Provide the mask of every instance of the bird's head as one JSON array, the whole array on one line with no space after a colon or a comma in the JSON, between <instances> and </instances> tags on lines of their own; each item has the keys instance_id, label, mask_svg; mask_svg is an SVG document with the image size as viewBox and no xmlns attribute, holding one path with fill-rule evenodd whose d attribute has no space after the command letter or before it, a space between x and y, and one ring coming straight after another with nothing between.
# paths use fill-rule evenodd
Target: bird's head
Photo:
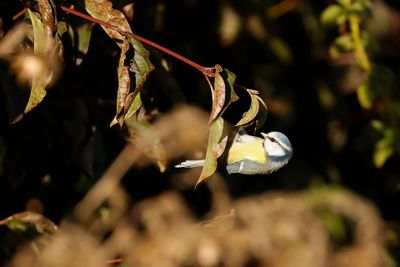
<instances>
[{"instance_id":1,"label":"bird's head","mask_svg":"<svg viewBox=\"0 0 400 267\"><path fill-rule=\"evenodd\" d=\"M292 146L287 136L280 132L273 131L275 132L270 132L266 134L265 133L261 133L265 140L264 143L264 148L266 152L269 156L276 157L284 157L288 159L292 156L293 151Z\"/></svg>"}]
</instances>

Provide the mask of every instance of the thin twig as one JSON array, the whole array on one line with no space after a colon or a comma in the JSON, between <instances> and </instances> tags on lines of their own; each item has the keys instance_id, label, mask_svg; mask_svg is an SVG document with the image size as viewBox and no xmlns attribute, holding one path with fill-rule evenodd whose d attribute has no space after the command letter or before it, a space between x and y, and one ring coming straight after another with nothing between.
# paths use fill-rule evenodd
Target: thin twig
<instances>
[{"instance_id":1,"label":"thin twig","mask_svg":"<svg viewBox=\"0 0 400 267\"><path fill-rule=\"evenodd\" d=\"M61 5L60 8L65 11L82 18L96 23L108 28L112 29L126 36L130 36L165 53L170 55L179 60L193 67L201 72L205 75L210 77L214 77L214 68L210 68L202 66L199 64L177 53L158 44L145 38L133 33L122 30L118 27L110 24L104 21L100 20L88 15L67 7Z\"/></svg>"}]
</instances>

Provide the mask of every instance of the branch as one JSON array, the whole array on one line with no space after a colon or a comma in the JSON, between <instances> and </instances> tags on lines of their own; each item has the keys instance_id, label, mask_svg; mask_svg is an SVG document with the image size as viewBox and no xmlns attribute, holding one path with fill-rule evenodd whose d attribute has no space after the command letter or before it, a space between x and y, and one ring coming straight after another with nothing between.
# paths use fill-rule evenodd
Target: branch
<instances>
[{"instance_id":1,"label":"branch","mask_svg":"<svg viewBox=\"0 0 400 267\"><path fill-rule=\"evenodd\" d=\"M138 40L165 53L170 55L179 60L193 67L203 73L205 76L212 77L214 76L214 68L210 68L202 66L194 61L190 60L183 56L156 43L138 35L120 29L116 26L95 18L86 14L80 12L62 5L60 7L63 11L68 12L72 14L101 25L108 28L112 29L118 32L123 35L133 37Z\"/></svg>"}]
</instances>

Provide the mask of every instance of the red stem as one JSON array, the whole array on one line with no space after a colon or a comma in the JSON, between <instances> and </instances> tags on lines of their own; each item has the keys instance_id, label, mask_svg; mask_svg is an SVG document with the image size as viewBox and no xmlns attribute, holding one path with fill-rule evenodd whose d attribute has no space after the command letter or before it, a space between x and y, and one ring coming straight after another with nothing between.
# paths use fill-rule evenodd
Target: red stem
<instances>
[{"instance_id":1,"label":"red stem","mask_svg":"<svg viewBox=\"0 0 400 267\"><path fill-rule=\"evenodd\" d=\"M67 7L61 5L60 8L64 11L68 12L75 15L87 20L91 21L106 27L114 30L124 35L131 36L138 40L159 50L174 57L179 60L193 67L201 72L205 75L210 77L214 76L214 68L209 68L202 66L199 64L182 56L179 54L160 45L145 38L135 34L120 29L116 26L110 24L104 21L100 20L88 15Z\"/></svg>"}]
</instances>

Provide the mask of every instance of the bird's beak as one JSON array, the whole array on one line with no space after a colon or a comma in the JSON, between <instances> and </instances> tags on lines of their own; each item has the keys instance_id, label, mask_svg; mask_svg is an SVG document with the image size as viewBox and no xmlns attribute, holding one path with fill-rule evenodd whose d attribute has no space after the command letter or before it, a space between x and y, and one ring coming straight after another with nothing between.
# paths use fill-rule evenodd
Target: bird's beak
<instances>
[{"instance_id":1,"label":"bird's beak","mask_svg":"<svg viewBox=\"0 0 400 267\"><path fill-rule=\"evenodd\" d=\"M262 132L261 131L261 135L265 138L267 138L267 134Z\"/></svg>"}]
</instances>

